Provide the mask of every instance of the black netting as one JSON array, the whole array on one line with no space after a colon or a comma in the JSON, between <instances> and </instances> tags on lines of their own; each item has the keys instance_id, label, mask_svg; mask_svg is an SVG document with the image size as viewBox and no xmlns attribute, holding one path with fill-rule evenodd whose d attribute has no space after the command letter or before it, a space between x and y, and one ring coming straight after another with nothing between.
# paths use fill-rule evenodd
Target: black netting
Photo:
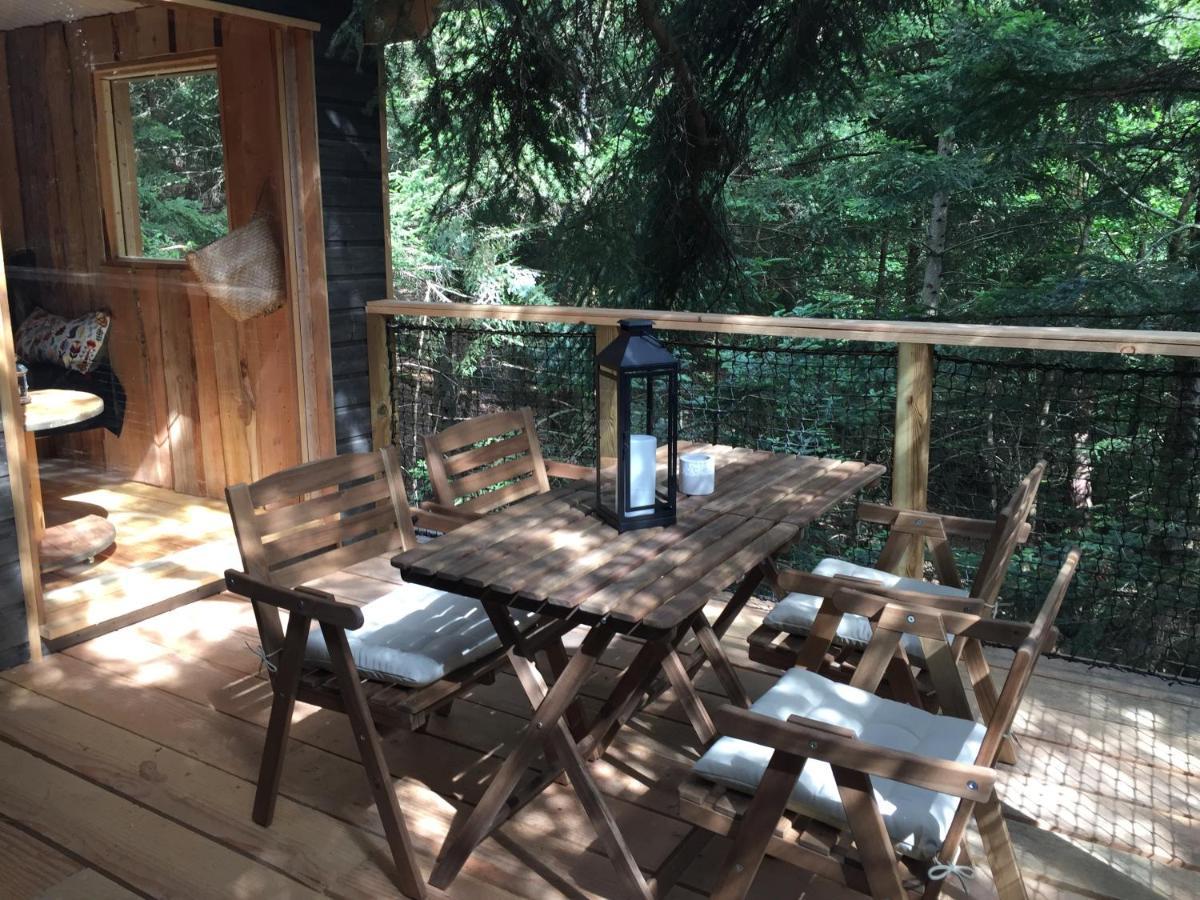
<instances>
[{"instance_id":1,"label":"black netting","mask_svg":"<svg viewBox=\"0 0 1200 900\"><path fill-rule=\"evenodd\" d=\"M1059 621L1062 653L1192 680L1200 680L1200 454L1200 367L1197 360L979 351L969 355L938 355L935 377L929 506L951 513L988 516L1021 473L1042 457L1050 464L1037 501L1034 535L1008 575L1001 614L1028 620L1055 575L1059 548L1078 543L1085 555Z\"/></svg>"},{"instance_id":2,"label":"black netting","mask_svg":"<svg viewBox=\"0 0 1200 900\"><path fill-rule=\"evenodd\" d=\"M1116 357L948 348L936 354L930 488L930 508L989 519L1018 481L1042 457L1050 464L1037 502L1034 536L1013 562L999 614L1027 619L1041 603L1066 545L1082 544L1085 557L1060 621L1062 654L1196 681L1200 674L1200 360L1151 357ZM687 439L890 464L895 414L895 349L890 346L804 342L781 338L664 332L665 340L682 363L681 436ZM394 435L418 498L428 494L420 436L465 418L500 409L531 406L547 457L588 464L594 460L592 361L594 338L590 328L502 322L420 324L413 319L392 320ZM855 523L850 503L812 529L789 563L810 567L830 552L868 564L883 545L880 529ZM968 551L959 558L968 573L978 562L978 553ZM868 498L886 502L887 479Z\"/></svg>"}]
</instances>

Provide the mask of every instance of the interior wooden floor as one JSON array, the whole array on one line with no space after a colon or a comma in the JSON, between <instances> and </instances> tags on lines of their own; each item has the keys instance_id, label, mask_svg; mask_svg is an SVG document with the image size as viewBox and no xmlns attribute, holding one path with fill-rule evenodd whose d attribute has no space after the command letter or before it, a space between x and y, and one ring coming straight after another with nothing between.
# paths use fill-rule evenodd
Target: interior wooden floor
<instances>
[{"instance_id":1,"label":"interior wooden floor","mask_svg":"<svg viewBox=\"0 0 1200 900\"><path fill-rule=\"evenodd\" d=\"M53 649L84 640L220 590L224 570L239 563L228 511L222 501L184 494L128 480L73 461L46 458L39 466L48 525L91 512L108 518L117 531L116 543L93 561L43 574L44 604L42 636Z\"/></svg>"},{"instance_id":2,"label":"interior wooden floor","mask_svg":"<svg viewBox=\"0 0 1200 900\"><path fill-rule=\"evenodd\" d=\"M7 898L164 896L215 897L335 896L344 898L391 896L391 864L344 716L298 705L278 812L270 830L252 824L250 810L270 697L251 647L257 643L251 612L243 601L224 594L185 606L0 675L0 892ZM1018 725L1023 758L1003 776L1004 797L1020 821L1010 822L1032 897L1191 898L1200 890L1200 690L1046 659ZM424 733L389 734L385 751L426 873L456 812L475 802L529 715L514 677L502 673L494 685L479 687ZM479 847L448 894L457 898L615 897L615 876L569 789L556 785ZM674 780L698 752L697 740L669 695L635 718L594 771L637 858L648 873L657 867L688 831L675 814ZM841 898L842 891L773 862L756 882L755 897ZM693 898L708 892L725 848L716 841L695 859L670 897ZM772 678L745 657L745 639L761 612L743 615L725 641L752 693L763 691ZM588 691L602 697L631 647L615 646ZM701 681L709 705L720 703L707 670ZM984 876L969 883L971 897L991 895Z\"/></svg>"}]
</instances>

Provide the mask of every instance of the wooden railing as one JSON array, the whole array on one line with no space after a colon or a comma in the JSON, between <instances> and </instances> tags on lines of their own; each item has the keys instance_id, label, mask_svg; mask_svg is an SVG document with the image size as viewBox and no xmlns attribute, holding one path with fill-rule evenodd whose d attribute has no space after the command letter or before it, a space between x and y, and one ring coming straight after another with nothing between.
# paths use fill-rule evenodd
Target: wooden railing
<instances>
[{"instance_id":1,"label":"wooden railing","mask_svg":"<svg viewBox=\"0 0 1200 900\"><path fill-rule=\"evenodd\" d=\"M378 301L367 305L373 438L377 445L391 443L391 404L385 317L393 316L477 320L484 319L593 326L598 351L614 337L620 318L647 318L662 330L773 336L822 341L854 341L897 345L895 433L891 484L893 504L907 508L925 509L928 488L933 390L933 346L980 347L1083 353L1200 357L1200 332L1058 327L1034 327L914 322L846 320L709 314L668 311L393 301ZM615 445L614 433L600 434L600 453L611 452ZM910 574L917 574L921 559L914 552L907 561Z\"/></svg>"}]
</instances>

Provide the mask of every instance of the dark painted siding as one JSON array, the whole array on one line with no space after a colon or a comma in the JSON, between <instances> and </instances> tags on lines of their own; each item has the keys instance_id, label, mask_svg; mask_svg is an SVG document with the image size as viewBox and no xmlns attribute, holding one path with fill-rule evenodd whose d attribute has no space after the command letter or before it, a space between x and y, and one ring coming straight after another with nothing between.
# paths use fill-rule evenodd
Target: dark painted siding
<instances>
[{"instance_id":1,"label":"dark painted siding","mask_svg":"<svg viewBox=\"0 0 1200 900\"><path fill-rule=\"evenodd\" d=\"M384 220L380 120L377 92L377 57L368 49L360 60L329 52L330 39L350 8L350 2L284 2L280 0L238 0L236 5L301 17L322 23L322 30L316 37L316 89L330 315L337 450L343 452L370 449L371 440L364 303L387 297L385 224Z\"/></svg>"},{"instance_id":2,"label":"dark painted siding","mask_svg":"<svg viewBox=\"0 0 1200 900\"><path fill-rule=\"evenodd\" d=\"M0 670L21 664L29 659L29 649L25 610L10 482L3 434L0 430Z\"/></svg>"}]
</instances>

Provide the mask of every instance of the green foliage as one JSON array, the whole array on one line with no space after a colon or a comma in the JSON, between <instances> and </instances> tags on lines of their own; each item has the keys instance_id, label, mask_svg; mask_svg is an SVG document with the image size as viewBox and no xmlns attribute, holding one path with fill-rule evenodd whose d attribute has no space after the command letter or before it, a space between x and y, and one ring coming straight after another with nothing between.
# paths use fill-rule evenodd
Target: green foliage
<instances>
[{"instance_id":1,"label":"green foliage","mask_svg":"<svg viewBox=\"0 0 1200 900\"><path fill-rule=\"evenodd\" d=\"M819 3L772 0L645 0L620 5L546 0L472 1L445 7L431 39L387 50L396 287L429 299L661 308L787 315L1198 329L1200 313L1200 3L1159 0ZM1038 505L1039 538L1015 563L1004 614L1030 615L1065 544L1080 543L1086 560L1062 623L1070 653L1200 678L1195 639L1200 617L1200 365L1195 360L1062 358L953 348L938 356L931 503L950 512L986 516L1041 455L1052 465ZM894 411L893 355L798 342L745 340L736 346L676 346L684 361L682 430L690 438L887 462ZM512 324L429 338L436 345L402 348L440 375L416 387L433 411L423 430L477 407L531 404L550 427L547 445L560 456L589 462L588 375L568 358L587 349L564 338L531 339ZM805 548L804 564L827 550L868 562L878 550L878 533L833 522ZM943 249L930 228L936 195L948 208Z\"/></svg>"},{"instance_id":2,"label":"green foliage","mask_svg":"<svg viewBox=\"0 0 1200 900\"><path fill-rule=\"evenodd\" d=\"M177 258L224 235L228 231L217 75L213 72L132 79L128 84L133 124L132 140L135 156L140 221L143 241L143 256L151 258Z\"/></svg>"},{"instance_id":3,"label":"green foliage","mask_svg":"<svg viewBox=\"0 0 1200 900\"><path fill-rule=\"evenodd\" d=\"M388 48L390 128L401 288L472 297L477 282L493 301L668 307L724 311L903 318L928 312L917 304L927 253L926 231L934 192L948 191L950 215L939 316L957 319L1053 316L1056 321L1175 324L1195 297L1198 236L1189 192L1200 178L1200 5L1162 0L1111 0L1103 4L926 3L916 12L902 2L843 4L662 0L620 5L541 0L470 2L445 9L430 40ZM537 280L528 301L507 287L514 277ZM938 155L938 136L953 135L954 152Z\"/></svg>"}]
</instances>

